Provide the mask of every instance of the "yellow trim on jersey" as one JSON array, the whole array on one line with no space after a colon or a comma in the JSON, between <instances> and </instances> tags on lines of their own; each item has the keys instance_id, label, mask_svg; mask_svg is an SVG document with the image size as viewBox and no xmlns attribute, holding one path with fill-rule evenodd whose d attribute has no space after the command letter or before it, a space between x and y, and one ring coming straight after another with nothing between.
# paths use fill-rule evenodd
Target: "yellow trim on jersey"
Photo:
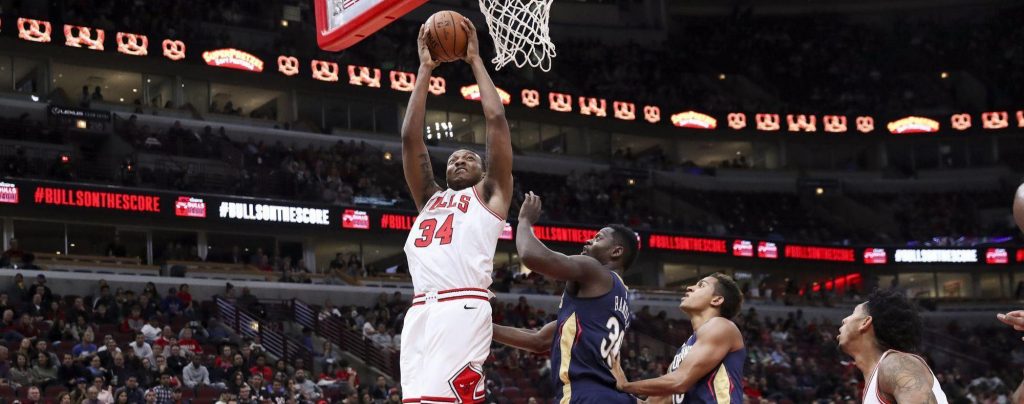
<instances>
[{"instance_id":1,"label":"yellow trim on jersey","mask_svg":"<svg viewBox=\"0 0 1024 404\"><path fill-rule=\"evenodd\" d=\"M711 386L715 397L718 404L731 404L730 385L730 380L725 366L722 363L717 370L714 378L711 382Z\"/></svg>"},{"instance_id":2,"label":"yellow trim on jersey","mask_svg":"<svg viewBox=\"0 0 1024 404\"><path fill-rule=\"evenodd\" d=\"M563 396L560 402L562 404L570 404L572 392L571 383L569 376L570 362L572 358L572 349L576 341L578 328L578 324L575 312L574 313L569 316L561 327L560 346L560 351L561 355L560 360L559 377L563 385Z\"/></svg>"},{"instance_id":3,"label":"yellow trim on jersey","mask_svg":"<svg viewBox=\"0 0 1024 404\"><path fill-rule=\"evenodd\" d=\"M627 291L629 290L629 287L625 283L621 276L616 272L615 271L611 271L611 272L615 277L619 279L619 280Z\"/></svg>"}]
</instances>

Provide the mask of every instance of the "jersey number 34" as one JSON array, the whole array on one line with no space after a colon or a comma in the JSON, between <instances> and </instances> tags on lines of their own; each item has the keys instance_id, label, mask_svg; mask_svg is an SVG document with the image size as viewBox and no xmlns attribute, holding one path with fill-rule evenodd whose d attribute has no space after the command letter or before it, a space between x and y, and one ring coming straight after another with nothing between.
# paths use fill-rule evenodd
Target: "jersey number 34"
<instances>
[{"instance_id":1,"label":"jersey number 34","mask_svg":"<svg viewBox=\"0 0 1024 404\"><path fill-rule=\"evenodd\" d=\"M438 229L436 219L430 219L424 220L420 223L419 228L422 232L421 237L414 240L414 245L419 248L423 248L429 246L436 239L440 240L439 245L445 245L450 244L452 240L452 224L454 214L449 214L440 227Z\"/></svg>"},{"instance_id":2,"label":"jersey number 34","mask_svg":"<svg viewBox=\"0 0 1024 404\"><path fill-rule=\"evenodd\" d=\"M618 318L613 316L608 319L606 326L609 331L608 337L602 340L600 349L602 357L610 368L612 367L613 358L618 355L622 343L624 338L625 332L622 328Z\"/></svg>"}]
</instances>

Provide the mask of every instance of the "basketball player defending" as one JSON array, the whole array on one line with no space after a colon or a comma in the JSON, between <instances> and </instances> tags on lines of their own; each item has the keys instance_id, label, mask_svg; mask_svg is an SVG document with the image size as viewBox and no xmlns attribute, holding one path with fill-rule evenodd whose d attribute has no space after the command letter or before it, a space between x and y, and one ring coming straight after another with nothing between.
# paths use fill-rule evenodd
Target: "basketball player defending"
<instances>
[{"instance_id":1,"label":"basketball player defending","mask_svg":"<svg viewBox=\"0 0 1024 404\"><path fill-rule=\"evenodd\" d=\"M867 301L856 306L852 314L843 319L838 338L840 348L854 359L856 365L865 376L866 388L862 395L862 402L868 404L947 403L946 397L931 370L922 358L907 352L915 350L920 341L923 325L918 312L900 292L892 290L878 290L869 295Z\"/></svg>"},{"instance_id":2,"label":"basketball player defending","mask_svg":"<svg viewBox=\"0 0 1024 404\"><path fill-rule=\"evenodd\" d=\"M648 403L724 403L743 404L742 376L746 350L740 331L731 319L740 312L742 304L742 293L734 281L726 275L716 273L702 279L695 284L687 287L679 307L689 317L695 332L679 350L675 356L666 375L657 378L633 382L628 382L617 358L614 363L613 371L619 390L641 396L650 396Z\"/></svg>"},{"instance_id":3,"label":"basketball player defending","mask_svg":"<svg viewBox=\"0 0 1024 404\"><path fill-rule=\"evenodd\" d=\"M630 317L627 295L628 291L620 276L635 261L638 250L637 235L630 229L621 225L610 225L600 230L588 241L579 255L567 256L549 249L537 239L532 228L541 214L541 199L531 192L526 197L520 210L516 241L517 249L523 264L532 270L551 278L566 282L557 320L547 324L538 332L494 325L494 338L497 342L535 353L551 351L551 369L557 391L556 398L560 403L635 403L634 398L615 389L615 381L610 371L612 358L617 355L629 325Z\"/></svg>"},{"instance_id":4,"label":"basketball player defending","mask_svg":"<svg viewBox=\"0 0 1024 404\"><path fill-rule=\"evenodd\" d=\"M436 183L423 135L425 105L431 72L439 63L432 61L426 43L426 29L421 27L418 40L418 50L421 64L402 127L404 173L413 199L419 212L404 247L415 291L413 302L404 321L400 363L404 403L479 403L485 398L482 365L489 354L492 338L490 292L492 261L498 239L504 227L512 195L512 150L509 129L498 93L480 56L476 29L466 19L462 24L468 35L467 55L464 60L469 64L479 85L487 132L487 165L476 152L458 149L448 157L446 173L447 190Z\"/></svg>"}]
</instances>

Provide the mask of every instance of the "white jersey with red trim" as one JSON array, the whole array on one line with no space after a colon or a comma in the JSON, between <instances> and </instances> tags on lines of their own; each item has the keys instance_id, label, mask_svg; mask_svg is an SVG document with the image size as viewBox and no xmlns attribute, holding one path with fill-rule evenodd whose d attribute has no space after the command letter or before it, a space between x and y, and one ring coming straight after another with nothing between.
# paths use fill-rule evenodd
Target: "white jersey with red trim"
<instances>
[{"instance_id":1,"label":"white jersey with red trim","mask_svg":"<svg viewBox=\"0 0 1024 404\"><path fill-rule=\"evenodd\" d=\"M882 355L872 371L867 384L863 393L862 404L891 404L883 398L878 390L878 368L887 355L902 351L888 350ZM932 380L931 390L938 404L948 404L947 398L942 390L939 381L932 373ZM917 355L907 354L923 362L927 368L927 363ZM929 366L930 374L931 370Z\"/></svg>"},{"instance_id":2,"label":"white jersey with red trim","mask_svg":"<svg viewBox=\"0 0 1024 404\"><path fill-rule=\"evenodd\" d=\"M462 288L476 288L487 289L492 282L493 258L499 237L504 228L505 220L487 206L473 186L459 191L448 189L435 193L425 204L413 225L404 247L415 292L437 291Z\"/></svg>"}]
</instances>

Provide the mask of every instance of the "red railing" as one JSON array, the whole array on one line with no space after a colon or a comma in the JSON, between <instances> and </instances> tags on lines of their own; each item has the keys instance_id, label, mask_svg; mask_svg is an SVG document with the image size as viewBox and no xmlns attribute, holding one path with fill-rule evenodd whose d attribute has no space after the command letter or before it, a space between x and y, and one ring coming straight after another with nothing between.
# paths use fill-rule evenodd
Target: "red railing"
<instances>
[{"instance_id":1,"label":"red railing","mask_svg":"<svg viewBox=\"0 0 1024 404\"><path fill-rule=\"evenodd\" d=\"M291 363L297 358L302 359L306 366L313 366L314 353L300 343L294 341L283 333L280 329L280 324L275 324L238 308L229 300L219 297L214 297L222 322L240 336L259 337L264 350Z\"/></svg>"},{"instance_id":2,"label":"red railing","mask_svg":"<svg viewBox=\"0 0 1024 404\"><path fill-rule=\"evenodd\" d=\"M317 311L312 307L297 299L293 299L292 303L295 321L302 326L309 327L316 334L337 345L342 349L348 351L361 359L369 365L377 368L382 372L390 376L396 380L400 380L399 367L399 356L398 352L378 347L368 340L364 339L360 333L346 327L340 318L333 316L320 320Z\"/></svg>"}]
</instances>

